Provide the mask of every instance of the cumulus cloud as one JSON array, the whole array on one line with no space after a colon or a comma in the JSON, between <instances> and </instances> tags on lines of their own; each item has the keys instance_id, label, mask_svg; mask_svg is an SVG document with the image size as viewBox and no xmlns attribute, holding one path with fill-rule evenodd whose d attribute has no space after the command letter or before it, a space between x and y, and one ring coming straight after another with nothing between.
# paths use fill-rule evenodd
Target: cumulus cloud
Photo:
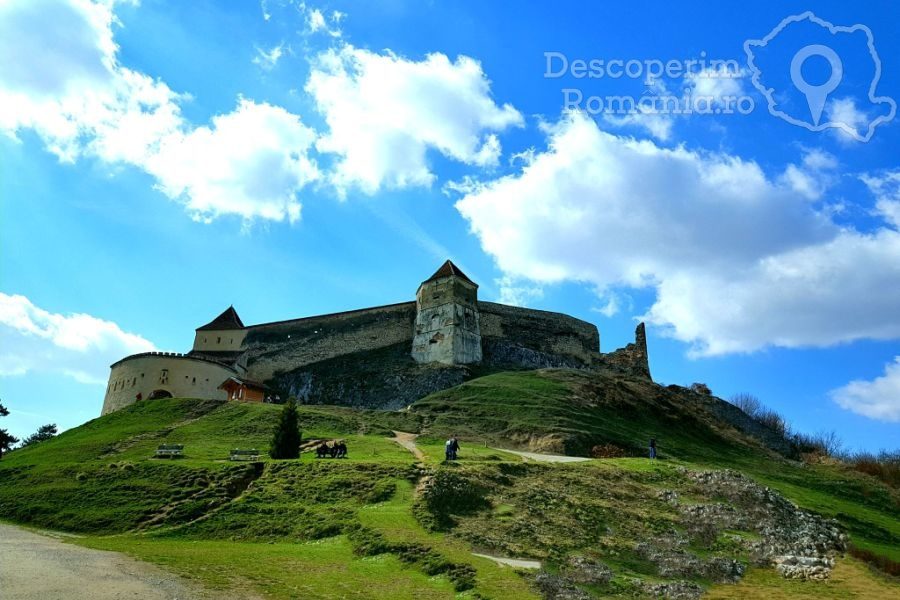
<instances>
[{"instance_id":1,"label":"cumulus cloud","mask_svg":"<svg viewBox=\"0 0 900 600\"><path fill-rule=\"evenodd\" d=\"M868 186L876 198L875 212L896 229L900 230L900 169L876 174L868 174L861 177L862 181Z\"/></svg>"},{"instance_id":2,"label":"cumulus cloud","mask_svg":"<svg viewBox=\"0 0 900 600\"><path fill-rule=\"evenodd\" d=\"M107 160L139 161L160 138L180 127L182 121L177 101L182 98L163 83L118 65L112 27L115 21L110 5L80 0L30 0L0 2L0 130L13 138L20 129L33 129L42 137L48 149L64 161L72 162L85 152L96 154Z\"/></svg>"},{"instance_id":3,"label":"cumulus cloud","mask_svg":"<svg viewBox=\"0 0 900 600\"><path fill-rule=\"evenodd\" d=\"M191 215L198 220L208 221L223 214L236 214L247 220L259 218L277 221L299 219L301 206L296 193L319 176L314 162L306 156L315 139L314 131L302 124L299 118L280 107L241 100L235 111L212 118L212 127L199 127L185 134L172 135L163 140L157 153L147 159L145 168L158 179L160 189L171 198L182 201Z\"/></svg>"},{"instance_id":4,"label":"cumulus cloud","mask_svg":"<svg viewBox=\"0 0 900 600\"><path fill-rule=\"evenodd\" d=\"M521 114L510 104L499 106L490 96L490 83L478 62L462 55L453 61L441 53L430 54L422 61L413 61L389 52L381 54L345 45L318 55L306 86L328 126L328 132L316 142L318 151L337 154L338 161L329 179L341 193L354 185L370 195L385 187L429 186L435 178L428 164L427 151L434 150L451 159L470 165L492 166L498 163L502 148L495 133L524 123Z\"/></svg>"},{"instance_id":5,"label":"cumulus cloud","mask_svg":"<svg viewBox=\"0 0 900 600\"><path fill-rule=\"evenodd\" d=\"M873 419L892 422L900 422L900 356L896 356L894 361L885 366L884 374L870 381L856 380L830 393L832 399L844 408Z\"/></svg>"},{"instance_id":6,"label":"cumulus cloud","mask_svg":"<svg viewBox=\"0 0 900 600\"><path fill-rule=\"evenodd\" d=\"M61 314L48 312L36 306L25 296L0 294L0 376L17 376L32 372L49 372L65 374L82 383L106 385L110 364L125 355L156 350L151 342L136 334L125 332L115 323L85 314Z\"/></svg>"},{"instance_id":7,"label":"cumulus cloud","mask_svg":"<svg viewBox=\"0 0 900 600\"><path fill-rule=\"evenodd\" d=\"M247 219L296 220L301 212L296 193L319 176L314 161L306 154L313 144L314 132L300 123L299 118L280 108L241 99L233 113L216 116L210 126L196 127L183 118L179 105L189 97L172 91L166 84L119 64L113 33L115 21L111 2L97 3L86 0L15 0L0 3L0 131L15 138L21 130L31 129L41 137L47 148L65 162L88 156L110 163L127 163L155 175L163 192L184 204L191 216L206 220L230 213ZM276 49L266 54L273 65Z\"/></svg>"},{"instance_id":8,"label":"cumulus cloud","mask_svg":"<svg viewBox=\"0 0 900 600\"><path fill-rule=\"evenodd\" d=\"M825 154L810 152L793 169L794 175L766 176L758 164L731 155L662 148L653 143L602 132L589 117L573 112L556 124L544 126L549 146L517 173L471 187L456 206L506 275L543 283L578 281L592 285L600 295L623 288L653 288L657 299L644 318L673 337L691 344L693 354L706 355L753 351L768 346L823 346L864 338L892 339L900 336L900 233L885 227L868 234L839 228L809 200L820 189L798 185L799 175L811 178L828 170L833 161Z\"/></svg>"}]
</instances>

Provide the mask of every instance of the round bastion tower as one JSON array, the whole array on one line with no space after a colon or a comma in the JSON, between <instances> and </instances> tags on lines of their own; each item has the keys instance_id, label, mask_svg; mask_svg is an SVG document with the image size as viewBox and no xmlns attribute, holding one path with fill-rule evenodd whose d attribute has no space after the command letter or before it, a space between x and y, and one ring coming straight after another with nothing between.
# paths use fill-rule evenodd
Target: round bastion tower
<instances>
[{"instance_id":1,"label":"round bastion tower","mask_svg":"<svg viewBox=\"0 0 900 600\"><path fill-rule=\"evenodd\" d=\"M434 362L451 365L477 363L482 361L482 347L479 311L477 301L477 285L470 279L452 262L447 260L433 275L419 286L416 296L417 311L412 356L418 363L430 363Z\"/></svg>"}]
</instances>

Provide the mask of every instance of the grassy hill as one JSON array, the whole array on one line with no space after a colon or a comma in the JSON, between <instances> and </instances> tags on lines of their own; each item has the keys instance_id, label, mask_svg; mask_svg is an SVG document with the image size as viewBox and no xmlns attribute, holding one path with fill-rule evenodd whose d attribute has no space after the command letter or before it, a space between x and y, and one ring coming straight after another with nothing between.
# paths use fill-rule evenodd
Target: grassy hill
<instances>
[{"instance_id":1,"label":"grassy hill","mask_svg":"<svg viewBox=\"0 0 900 600\"><path fill-rule=\"evenodd\" d=\"M679 584L707 591L713 597L887 597L900 591L897 582L848 557L839 561L828 583L788 581L757 562L761 541L787 543L801 521L827 532L828 522L793 509L753 481L772 488L802 508L837 520L855 545L900 561L900 493L870 477L831 465L806 465L782 458L721 419L714 399L636 379L559 370L492 374L424 398L404 412L370 411L328 406L300 407L303 438L343 438L350 449L348 460L317 460L307 453L300 460L237 464L227 461L231 448L267 448L280 406L179 399L147 401L90 422L33 447L11 453L0 461L0 519L83 534L75 543L129 553L198 579L211 588L270 597L446 598L452 596L496 598L563 597L566 593L622 598L653 592L646 586ZM576 464L539 464L495 448L587 455L596 447L623 457L594 459ZM544 573L518 573L472 552L542 561ZM461 435L463 450L459 464L443 464L442 441L449 432ZM417 433L424 464L391 439L393 430ZM176 461L150 458L159 443L184 443L185 457ZM648 438L657 437L662 460L652 462L639 456ZM721 583L746 565L741 583ZM756 514L760 497L777 508ZM731 474L707 476L697 472L731 468Z\"/></svg>"}]
</instances>

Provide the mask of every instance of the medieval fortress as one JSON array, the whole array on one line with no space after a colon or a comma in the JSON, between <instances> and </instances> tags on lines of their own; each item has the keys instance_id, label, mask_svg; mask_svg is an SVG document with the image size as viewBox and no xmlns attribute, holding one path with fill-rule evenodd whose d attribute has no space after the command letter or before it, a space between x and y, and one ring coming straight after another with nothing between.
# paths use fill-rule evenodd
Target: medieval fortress
<instances>
[{"instance_id":1,"label":"medieval fortress","mask_svg":"<svg viewBox=\"0 0 900 600\"><path fill-rule=\"evenodd\" d=\"M417 288L416 301L249 326L245 326L232 306L196 332L193 347L187 354L155 352L127 356L112 365L102 413L107 414L141 400L165 397L258 400L267 394L296 397L300 403L334 404L389 409L401 408L434 391L451 387L475 376L501 370L553 367L619 371L650 378L643 323L637 327L635 342L611 353L601 354L599 332L593 324L566 315L481 301L477 297L478 286L449 260Z\"/></svg>"}]
</instances>

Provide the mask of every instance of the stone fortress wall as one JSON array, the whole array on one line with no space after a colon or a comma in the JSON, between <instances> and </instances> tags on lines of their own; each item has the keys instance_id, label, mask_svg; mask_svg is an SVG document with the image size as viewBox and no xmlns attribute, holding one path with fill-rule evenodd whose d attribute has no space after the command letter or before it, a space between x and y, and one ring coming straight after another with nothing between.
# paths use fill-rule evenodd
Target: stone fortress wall
<instances>
[{"instance_id":1,"label":"stone fortress wall","mask_svg":"<svg viewBox=\"0 0 900 600\"><path fill-rule=\"evenodd\" d=\"M348 354L377 349L400 343L412 342L413 325L416 317L416 302L405 302L397 304L265 324L249 327L244 342L248 377L261 381L268 381L278 373Z\"/></svg>"},{"instance_id":2,"label":"stone fortress wall","mask_svg":"<svg viewBox=\"0 0 900 600\"><path fill-rule=\"evenodd\" d=\"M609 354L600 354L600 335L594 324L563 314L477 300L477 285L448 260L432 277L421 284L414 301L244 327L233 306L196 332L194 347L188 355L154 353L129 357L113 364L103 414L148 397L157 391L179 397L225 398L225 393L216 388L232 375L269 385L276 391L297 396L302 401L390 407L405 405L425 394L454 385L469 377L468 365L478 364L490 370L555 367L609 369L650 377L643 326L639 326L635 343ZM163 369L169 375L163 384Z\"/></svg>"}]
</instances>

